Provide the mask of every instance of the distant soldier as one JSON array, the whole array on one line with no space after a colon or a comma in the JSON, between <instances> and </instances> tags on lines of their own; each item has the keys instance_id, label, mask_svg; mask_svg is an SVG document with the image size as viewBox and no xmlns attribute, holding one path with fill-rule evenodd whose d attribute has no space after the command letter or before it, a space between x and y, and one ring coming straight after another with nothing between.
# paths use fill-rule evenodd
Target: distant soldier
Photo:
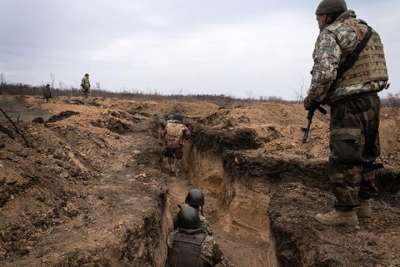
<instances>
[{"instance_id":1,"label":"distant soldier","mask_svg":"<svg viewBox=\"0 0 400 267\"><path fill-rule=\"evenodd\" d=\"M177 229L171 233L168 239L168 250L167 267L207 267L215 266L222 267L233 266L224 256L212 236L207 234L202 228L201 225L198 211L190 206L186 206L178 213Z\"/></svg>"},{"instance_id":2,"label":"distant soldier","mask_svg":"<svg viewBox=\"0 0 400 267\"><path fill-rule=\"evenodd\" d=\"M178 165L183 156L183 147L185 138L189 136L190 132L188 128L183 124L183 118L175 114L170 114L167 121L163 135L165 141L165 147L163 151L163 156L167 157L168 159L169 168L170 172L174 172L177 174L179 170Z\"/></svg>"},{"instance_id":3,"label":"distant soldier","mask_svg":"<svg viewBox=\"0 0 400 267\"><path fill-rule=\"evenodd\" d=\"M45 84L47 85L43 88L43 98L47 101L45 102L49 102L49 99L53 97L52 96L51 89L49 84Z\"/></svg>"},{"instance_id":4,"label":"distant soldier","mask_svg":"<svg viewBox=\"0 0 400 267\"><path fill-rule=\"evenodd\" d=\"M81 87L84 95L86 99L87 98L88 98L90 94L90 90L91 86L89 78L89 74L87 72L82 79L81 83Z\"/></svg>"},{"instance_id":5,"label":"distant soldier","mask_svg":"<svg viewBox=\"0 0 400 267\"><path fill-rule=\"evenodd\" d=\"M316 12L318 22L321 31L317 40L313 56L314 60L314 66L312 72L312 83L304 104L306 110L315 110L320 104L328 104L331 108L330 143L330 175L331 185L336 198L335 208L328 213L316 215L316 219L321 223L329 225L359 225L358 217L371 217L371 211L369 199L377 195L377 190L375 184L375 162L380 154L379 137L379 124L380 100L377 93L382 90L388 88L388 76L383 46L378 33L368 26L364 21L357 19L354 11L348 9L344 0L323 0L319 5Z\"/></svg>"},{"instance_id":6,"label":"distant soldier","mask_svg":"<svg viewBox=\"0 0 400 267\"><path fill-rule=\"evenodd\" d=\"M185 200L185 204L189 205L189 206L194 208L198 211L202 229L207 233L212 236L212 231L208 221L205 217L203 211L205 200L203 192L199 189L195 188L192 188L188 193ZM174 222L174 229L178 228L177 227L177 217Z\"/></svg>"}]
</instances>

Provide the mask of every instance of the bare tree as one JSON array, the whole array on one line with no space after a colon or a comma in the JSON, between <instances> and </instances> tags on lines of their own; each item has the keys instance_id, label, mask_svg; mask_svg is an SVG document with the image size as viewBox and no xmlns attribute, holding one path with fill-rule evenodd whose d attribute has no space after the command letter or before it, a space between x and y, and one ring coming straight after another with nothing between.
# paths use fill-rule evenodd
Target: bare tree
<instances>
[{"instance_id":1,"label":"bare tree","mask_svg":"<svg viewBox=\"0 0 400 267\"><path fill-rule=\"evenodd\" d=\"M51 88L54 88L55 82L55 74L54 73L50 73L51 84Z\"/></svg>"},{"instance_id":2,"label":"bare tree","mask_svg":"<svg viewBox=\"0 0 400 267\"><path fill-rule=\"evenodd\" d=\"M5 85L6 84L5 77L4 73L0 73L0 94L3 94L3 88Z\"/></svg>"},{"instance_id":3,"label":"bare tree","mask_svg":"<svg viewBox=\"0 0 400 267\"><path fill-rule=\"evenodd\" d=\"M304 90L305 88L304 81L296 92L295 90L295 99L296 103L302 103L304 99Z\"/></svg>"}]
</instances>

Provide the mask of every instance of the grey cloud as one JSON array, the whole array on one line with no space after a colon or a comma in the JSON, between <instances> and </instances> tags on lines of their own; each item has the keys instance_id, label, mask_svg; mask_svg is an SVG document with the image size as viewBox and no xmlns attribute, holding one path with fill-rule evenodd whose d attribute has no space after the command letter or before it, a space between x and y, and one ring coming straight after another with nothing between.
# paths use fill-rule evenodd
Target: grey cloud
<instances>
[{"instance_id":1,"label":"grey cloud","mask_svg":"<svg viewBox=\"0 0 400 267\"><path fill-rule=\"evenodd\" d=\"M56 78L66 84L77 85L83 72L91 72L93 78L104 86L114 89L127 88L148 88L167 93L184 88L186 92L227 93L245 97L251 89L254 95L277 95L291 99L302 84L308 87L311 64L311 54L317 33L314 12L316 1L276 1L254 0L250 2L239 0L171 0L167 1L157 0L138 1L126 0L87 0L83 1L47 0L1 0L0 7L2 14L0 18L0 72L4 72L10 81L39 84L47 81L50 72L56 73ZM400 66L396 59L399 58L399 38L398 33L400 22L398 15L400 4L393 0L388 1L354 0L348 4L380 32L385 42L394 88L400 85L400 80L395 75ZM272 33L277 36L265 36Z\"/></svg>"}]
</instances>

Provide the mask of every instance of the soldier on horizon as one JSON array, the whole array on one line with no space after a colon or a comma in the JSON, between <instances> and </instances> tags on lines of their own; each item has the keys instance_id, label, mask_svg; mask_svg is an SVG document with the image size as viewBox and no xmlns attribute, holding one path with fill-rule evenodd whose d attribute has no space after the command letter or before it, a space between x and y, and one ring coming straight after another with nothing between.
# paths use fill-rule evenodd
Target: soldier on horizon
<instances>
[{"instance_id":1,"label":"soldier on horizon","mask_svg":"<svg viewBox=\"0 0 400 267\"><path fill-rule=\"evenodd\" d=\"M81 83L81 87L85 98L88 98L90 94L90 90L91 86L89 78L89 74L87 72L82 79Z\"/></svg>"},{"instance_id":2,"label":"soldier on horizon","mask_svg":"<svg viewBox=\"0 0 400 267\"><path fill-rule=\"evenodd\" d=\"M45 84L47 85L43 88L43 98L47 101L45 102L49 102L49 99L53 97L52 96L51 89L49 84Z\"/></svg>"},{"instance_id":3,"label":"soldier on horizon","mask_svg":"<svg viewBox=\"0 0 400 267\"><path fill-rule=\"evenodd\" d=\"M380 100L378 94L381 90L388 88L388 75L383 46L379 35L365 22L357 18L355 12L348 9L345 0L322 0L316 11L318 23L321 31L317 40L313 54L314 64L312 72L312 83L304 104L306 110L316 110L322 103L331 106L330 142L330 157L329 161L331 186L336 199L335 208L326 214L317 214L315 218L322 224L331 225L337 225L341 224L357 226L359 222L358 217L371 217L371 209L369 199L377 195L377 189L375 185L375 161L380 156L379 135L379 128Z\"/></svg>"}]
</instances>

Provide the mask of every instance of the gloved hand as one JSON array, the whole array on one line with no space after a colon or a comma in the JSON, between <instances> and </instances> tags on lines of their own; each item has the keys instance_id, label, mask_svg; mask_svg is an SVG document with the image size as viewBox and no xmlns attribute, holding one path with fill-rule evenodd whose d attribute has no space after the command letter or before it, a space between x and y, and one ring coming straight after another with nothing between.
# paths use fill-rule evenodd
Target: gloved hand
<instances>
[{"instance_id":1,"label":"gloved hand","mask_svg":"<svg viewBox=\"0 0 400 267\"><path fill-rule=\"evenodd\" d=\"M311 96L307 96L304 100L304 106L306 110L316 110L320 105L320 103L319 103L314 100L309 97Z\"/></svg>"}]
</instances>

